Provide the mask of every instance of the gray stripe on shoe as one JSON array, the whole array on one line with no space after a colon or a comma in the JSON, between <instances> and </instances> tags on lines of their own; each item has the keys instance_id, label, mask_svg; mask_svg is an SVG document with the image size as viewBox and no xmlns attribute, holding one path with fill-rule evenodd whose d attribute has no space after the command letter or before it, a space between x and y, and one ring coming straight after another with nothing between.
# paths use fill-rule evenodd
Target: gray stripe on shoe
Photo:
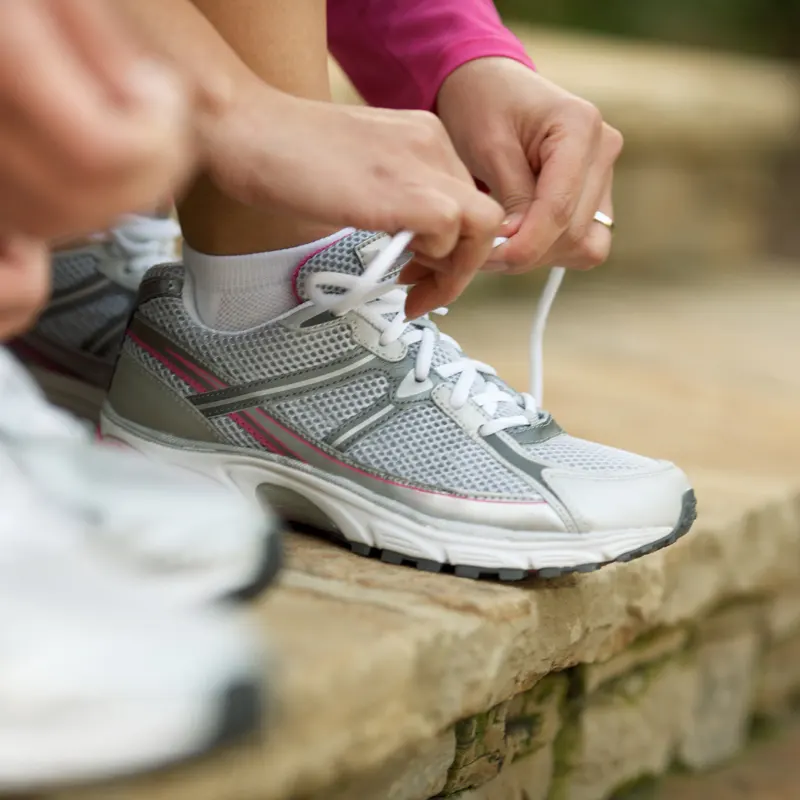
<instances>
[{"instance_id":1,"label":"gray stripe on shoe","mask_svg":"<svg viewBox=\"0 0 800 800\"><path fill-rule=\"evenodd\" d=\"M115 287L114 283L103 275L95 275L74 287L55 293L42 316L48 316L61 313L85 305L88 300L97 298Z\"/></svg>"},{"instance_id":2,"label":"gray stripe on shoe","mask_svg":"<svg viewBox=\"0 0 800 800\"><path fill-rule=\"evenodd\" d=\"M395 406L390 404L382 407L375 411L373 406L364 413L351 420L344 426L335 432L336 436L331 443L331 447L339 448L344 444L349 442L360 433L364 432L372 426L383 420L395 410Z\"/></svg>"},{"instance_id":3,"label":"gray stripe on shoe","mask_svg":"<svg viewBox=\"0 0 800 800\"><path fill-rule=\"evenodd\" d=\"M371 354L365 356L361 355L348 361L315 370L310 370L303 373L302 377L296 375L259 381L246 385L209 392L191 397L190 402L208 416L216 416L259 406L269 399L330 382L348 374L357 372L375 360L375 356Z\"/></svg>"}]
</instances>

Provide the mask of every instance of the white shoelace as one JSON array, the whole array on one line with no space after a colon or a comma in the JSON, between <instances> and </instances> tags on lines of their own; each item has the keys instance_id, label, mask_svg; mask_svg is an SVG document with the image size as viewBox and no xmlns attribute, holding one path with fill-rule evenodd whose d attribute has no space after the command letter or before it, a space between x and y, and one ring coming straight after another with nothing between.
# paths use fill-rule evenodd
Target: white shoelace
<instances>
[{"instance_id":1,"label":"white shoelace","mask_svg":"<svg viewBox=\"0 0 800 800\"><path fill-rule=\"evenodd\" d=\"M419 344L413 375L421 390L429 389L428 379L432 370L445 379L457 378L451 391L450 404L456 410L461 408L471 399L491 418L479 428L481 435L487 436L510 428L535 424L540 418L543 389L543 339L547 318L564 275L562 267L552 270L537 307L531 335L531 393L511 394L483 376L494 377L498 373L490 366L462 355L443 365L433 368L432 363L437 342L443 342L460 354L462 350L455 340L427 325L409 321L404 313L406 293L392 282L384 280L413 239L413 233L406 231L396 235L359 276L324 271L310 275L307 284L309 299L338 316L356 309L381 331L380 343L385 346L400 340L408 345ZM345 290L340 294L326 293L324 286ZM448 309L440 308L433 312L444 316Z\"/></svg>"},{"instance_id":2,"label":"white shoelace","mask_svg":"<svg viewBox=\"0 0 800 800\"><path fill-rule=\"evenodd\" d=\"M124 216L110 232L113 247L119 252L120 259L102 263L98 266L106 275L117 283L132 290L137 290L145 272L154 266L174 260L176 256L176 243L181 231L177 222L171 218L154 217L131 214Z\"/></svg>"}]
</instances>

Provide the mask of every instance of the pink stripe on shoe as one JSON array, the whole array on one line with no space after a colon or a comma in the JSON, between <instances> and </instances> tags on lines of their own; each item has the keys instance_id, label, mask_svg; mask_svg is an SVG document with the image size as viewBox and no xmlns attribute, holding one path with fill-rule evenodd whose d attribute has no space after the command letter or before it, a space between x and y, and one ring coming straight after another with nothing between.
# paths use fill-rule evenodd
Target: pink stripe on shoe
<instances>
[{"instance_id":1,"label":"pink stripe on shoe","mask_svg":"<svg viewBox=\"0 0 800 800\"><path fill-rule=\"evenodd\" d=\"M407 484L381 477L346 463L332 456L292 431L267 414L263 409L258 408L253 411L263 417L290 436L313 450L324 458L355 473L384 484L395 486L424 494L428 494L440 496L453 496L445 492L417 488ZM471 499L470 502L496 504L522 504L522 501L514 500ZM524 505L536 506L546 504L545 500L525 502ZM299 460L304 460L291 451L289 452Z\"/></svg>"},{"instance_id":2,"label":"pink stripe on shoe","mask_svg":"<svg viewBox=\"0 0 800 800\"><path fill-rule=\"evenodd\" d=\"M170 350L169 355L175 358L192 371L200 378L204 380L215 388L220 389L228 388L227 384L224 383L215 376L209 373L190 361L184 358L174 351Z\"/></svg>"},{"instance_id":3,"label":"pink stripe on shoe","mask_svg":"<svg viewBox=\"0 0 800 800\"><path fill-rule=\"evenodd\" d=\"M193 377L179 369L162 354L146 343L140 338L129 330L127 334L131 341L160 363L177 377L197 391L199 393L206 393L210 389Z\"/></svg>"},{"instance_id":4,"label":"pink stripe on shoe","mask_svg":"<svg viewBox=\"0 0 800 800\"><path fill-rule=\"evenodd\" d=\"M332 247L340 241L355 232L354 229L347 228L338 233L332 235L338 237L331 241L331 237L326 238L326 243L310 254L299 263L293 272L291 284L294 296L298 303L305 302L298 292L297 283L301 270L314 258L323 252Z\"/></svg>"},{"instance_id":5,"label":"pink stripe on shoe","mask_svg":"<svg viewBox=\"0 0 800 800\"><path fill-rule=\"evenodd\" d=\"M226 416L230 419L269 451L279 455L290 457L300 460L298 456L290 451L285 447L280 442L261 426L248 413L245 412L241 413L232 413Z\"/></svg>"}]
</instances>

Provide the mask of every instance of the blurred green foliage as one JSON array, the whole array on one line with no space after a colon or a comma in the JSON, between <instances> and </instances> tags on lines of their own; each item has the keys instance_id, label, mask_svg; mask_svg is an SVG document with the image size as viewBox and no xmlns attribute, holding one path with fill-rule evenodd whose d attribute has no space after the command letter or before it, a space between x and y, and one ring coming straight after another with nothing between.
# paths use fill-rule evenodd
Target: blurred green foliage
<instances>
[{"instance_id":1,"label":"blurred green foliage","mask_svg":"<svg viewBox=\"0 0 800 800\"><path fill-rule=\"evenodd\" d=\"M506 19L517 19L536 24L555 25L619 35L728 49L784 57L800 57L800 0L496 0L497 7Z\"/></svg>"}]
</instances>

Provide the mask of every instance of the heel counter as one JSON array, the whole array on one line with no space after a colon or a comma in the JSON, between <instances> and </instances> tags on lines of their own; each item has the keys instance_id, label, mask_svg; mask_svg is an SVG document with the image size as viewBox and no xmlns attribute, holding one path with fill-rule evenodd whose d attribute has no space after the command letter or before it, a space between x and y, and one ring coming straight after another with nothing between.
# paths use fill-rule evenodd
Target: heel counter
<instances>
[{"instance_id":1,"label":"heel counter","mask_svg":"<svg viewBox=\"0 0 800 800\"><path fill-rule=\"evenodd\" d=\"M189 440L207 443L221 443L225 440L210 421L187 400L184 394L149 366L148 354L159 361L165 351L175 345L156 329L148 318L147 305L154 301L163 300L176 301L182 298L184 287L184 272L181 263L158 265L148 271L140 285L134 310L130 319L125 341L119 355L110 387L107 401L112 409L123 418L151 430ZM141 352L142 359L136 355Z\"/></svg>"},{"instance_id":2,"label":"heel counter","mask_svg":"<svg viewBox=\"0 0 800 800\"><path fill-rule=\"evenodd\" d=\"M171 387L167 385L124 347L118 360L107 398L108 405L121 417L145 428L184 439L207 443L223 443L223 437L206 418Z\"/></svg>"},{"instance_id":3,"label":"heel counter","mask_svg":"<svg viewBox=\"0 0 800 800\"><path fill-rule=\"evenodd\" d=\"M148 270L140 284L137 296L136 306L137 310L151 300L158 298L182 298L184 286L184 269L181 263L174 263L156 266Z\"/></svg>"}]
</instances>

